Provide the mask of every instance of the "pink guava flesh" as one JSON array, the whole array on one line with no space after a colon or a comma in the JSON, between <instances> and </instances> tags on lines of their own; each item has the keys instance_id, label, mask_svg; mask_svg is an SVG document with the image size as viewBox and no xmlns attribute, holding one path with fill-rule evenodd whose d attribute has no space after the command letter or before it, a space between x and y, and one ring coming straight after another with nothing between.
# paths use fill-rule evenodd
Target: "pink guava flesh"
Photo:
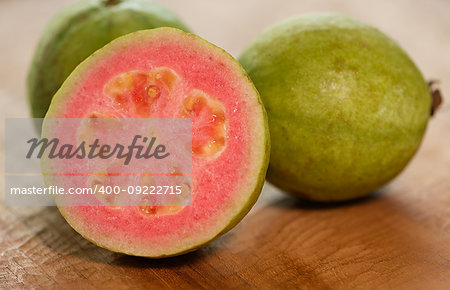
<instances>
[{"instance_id":1,"label":"pink guava flesh","mask_svg":"<svg viewBox=\"0 0 450 290\"><path fill-rule=\"evenodd\" d=\"M193 135L192 146L192 205L182 207L110 206L87 206L59 207L60 211L72 227L87 239L102 247L115 251L138 256L157 257L171 256L194 250L206 244L230 229L240 221L250 209L260 193L267 167L269 143L265 112L255 88L240 65L227 53L194 35L170 28L161 28L129 34L114 41L95 53L77 68L54 97L46 118L192 118ZM86 176L86 186L93 180Z\"/></svg>"}]
</instances>

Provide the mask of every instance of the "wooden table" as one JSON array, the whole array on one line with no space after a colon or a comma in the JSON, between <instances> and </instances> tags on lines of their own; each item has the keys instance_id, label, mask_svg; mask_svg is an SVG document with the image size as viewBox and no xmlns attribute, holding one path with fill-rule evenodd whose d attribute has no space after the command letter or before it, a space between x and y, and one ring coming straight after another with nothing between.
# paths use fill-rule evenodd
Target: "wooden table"
<instances>
[{"instance_id":1,"label":"wooden table","mask_svg":"<svg viewBox=\"0 0 450 290\"><path fill-rule=\"evenodd\" d=\"M0 288L85 288L166 287L170 288L211 287L239 287L368 288L450 288L450 103L445 104L431 121L422 147L407 169L396 179L371 197L355 202L328 205L308 204L286 195L267 184L255 208L235 229L209 246L196 252L172 259L154 260L119 255L97 247L82 238L68 226L55 207L7 207L0 203ZM380 1L368 7L369 1L248 1L173 1L167 1L167 6L176 11L201 35L237 55L253 36L267 25L292 14L318 10L334 10L349 14L379 27L399 41L417 63L426 76L441 79L443 95L450 95L450 2L444 0L426 1ZM50 16L70 1L46 0L0 0L0 109L2 117L28 117L23 83L33 47ZM4 138L4 126L2 121L0 138ZM4 182L3 177L0 184L3 192ZM3 141L0 150L4 152Z\"/></svg>"}]
</instances>

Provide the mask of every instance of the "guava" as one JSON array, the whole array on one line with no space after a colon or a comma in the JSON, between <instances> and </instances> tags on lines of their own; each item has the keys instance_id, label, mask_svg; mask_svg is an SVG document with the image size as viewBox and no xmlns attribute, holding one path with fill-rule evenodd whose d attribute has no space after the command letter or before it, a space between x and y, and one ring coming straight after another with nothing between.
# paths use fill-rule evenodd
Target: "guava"
<instances>
[{"instance_id":1,"label":"guava","mask_svg":"<svg viewBox=\"0 0 450 290\"><path fill-rule=\"evenodd\" d=\"M27 82L27 94L33 118L44 118L53 96L68 76L78 64L94 52L116 38L123 35L140 30L161 27L173 27L188 31L186 27L173 13L158 5L145 0L87 0L69 6L54 17L44 32L36 49L29 72Z\"/></svg>"},{"instance_id":2,"label":"guava","mask_svg":"<svg viewBox=\"0 0 450 290\"><path fill-rule=\"evenodd\" d=\"M247 71L258 90L268 113L272 144L270 165L268 171L268 180L284 191L315 201L338 201L352 199L366 195L385 184L402 171L418 149L424 134L430 114L431 98L427 84L418 68L399 45L377 29L346 16L332 13L318 13L292 18L277 24L261 33L245 50L240 58L240 62Z\"/></svg>"},{"instance_id":3,"label":"guava","mask_svg":"<svg viewBox=\"0 0 450 290\"><path fill-rule=\"evenodd\" d=\"M159 28L135 32L116 39L83 61L66 80L54 97L45 118L42 133L43 138L52 134L52 126L47 125L53 118L81 118L85 120L131 118L192 118L192 188L183 188L192 192L192 205L182 206L148 206L144 201L138 206L88 206L61 206L66 196L57 199L58 208L70 225L85 238L100 246L116 252L148 257L162 257L178 255L202 247L234 227L249 211L261 192L269 160L270 142L266 113L256 89L241 65L226 52L195 35L173 28ZM55 159L46 158L41 162L46 185L68 184L75 174L67 174L72 168L57 168ZM100 176L76 176L82 186L89 187L106 183L120 186L120 179L110 179L108 166ZM139 185L150 182L148 175L137 176ZM81 129L79 136L88 136L92 131ZM73 161L81 167L88 163Z\"/></svg>"}]
</instances>

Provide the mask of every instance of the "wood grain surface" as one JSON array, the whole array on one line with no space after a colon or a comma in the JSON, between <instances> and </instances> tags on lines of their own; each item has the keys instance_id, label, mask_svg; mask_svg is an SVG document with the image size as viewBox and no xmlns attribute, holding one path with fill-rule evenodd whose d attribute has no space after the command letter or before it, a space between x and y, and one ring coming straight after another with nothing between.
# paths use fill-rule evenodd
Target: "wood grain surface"
<instances>
[{"instance_id":1,"label":"wood grain surface","mask_svg":"<svg viewBox=\"0 0 450 290\"><path fill-rule=\"evenodd\" d=\"M100 248L83 239L67 225L55 207L5 207L0 199L0 288L65 288L82 289L107 288L116 289L132 287L143 288L366 288L450 289L450 107L449 102L445 102L435 117L431 120L421 149L405 171L392 182L369 197L355 202L325 205L306 203L282 193L267 183L260 199L249 215L233 230L207 247L196 252L170 259L152 260L116 254ZM344 12L378 27L396 39L412 57L427 77L441 80L441 89L444 96L450 97L450 2L445 0L423 1L311 1L255 1L199 1L162 1L185 19L194 31L237 56L248 42L269 24L295 14L321 10ZM28 117L24 81L35 44L46 23L60 8L74 1L44 0L0 0L0 111L2 117ZM1 127L1 161L4 165L4 121ZM3 176L0 182L3 201L4 183Z\"/></svg>"}]
</instances>

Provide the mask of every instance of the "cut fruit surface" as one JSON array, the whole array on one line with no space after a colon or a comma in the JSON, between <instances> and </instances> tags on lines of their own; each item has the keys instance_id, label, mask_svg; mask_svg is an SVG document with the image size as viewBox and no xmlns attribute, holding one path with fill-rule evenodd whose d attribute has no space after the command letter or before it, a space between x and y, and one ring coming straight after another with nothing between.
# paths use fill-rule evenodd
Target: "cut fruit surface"
<instances>
[{"instance_id":1,"label":"cut fruit surface","mask_svg":"<svg viewBox=\"0 0 450 290\"><path fill-rule=\"evenodd\" d=\"M99 200L104 206L59 206L60 211L72 227L87 239L102 247L115 251L138 256L157 257L171 256L191 251L205 245L230 229L244 217L258 197L262 187L268 163L269 143L266 115L257 91L240 65L227 53L198 37L172 28L160 28L130 34L113 41L83 62L70 76L55 96L46 116L46 120L53 118L86 118L76 131L78 140L90 140L93 131L103 130L109 135L114 129L114 121L108 128L96 129L96 118L192 118L192 144L186 144L186 148L192 149L192 180L191 184L176 165L170 168L167 175L179 182L181 195L191 195L192 205L178 204L167 206L153 206L143 198L139 206L117 206L117 199ZM104 174L83 177L82 185L88 187L104 184L120 185L122 176L109 175L108 171L116 164L111 164L95 170ZM136 185L155 186L158 182L154 175L134 175ZM46 178L46 184L54 182L64 183L65 176ZM54 168L49 159L43 163L43 170ZM50 133L44 124L43 137Z\"/></svg>"}]
</instances>

